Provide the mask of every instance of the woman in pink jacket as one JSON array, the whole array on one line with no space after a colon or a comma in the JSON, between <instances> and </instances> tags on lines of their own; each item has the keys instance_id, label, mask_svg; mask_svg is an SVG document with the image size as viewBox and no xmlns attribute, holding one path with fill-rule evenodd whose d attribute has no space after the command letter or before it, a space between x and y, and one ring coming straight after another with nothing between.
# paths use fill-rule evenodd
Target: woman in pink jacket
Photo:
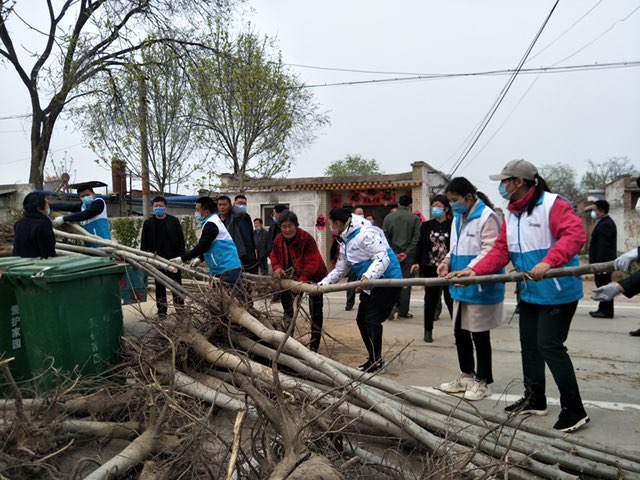
<instances>
[{"instance_id":1,"label":"woman in pink jacket","mask_svg":"<svg viewBox=\"0 0 640 480\"><path fill-rule=\"evenodd\" d=\"M519 327L525 392L523 398L504 409L509 413L547 415L547 406L545 391L545 363L551 372L560 392L561 413L553 428L566 432L573 432L590 421L583 406L572 361L564 345L579 301L583 295L582 280L576 277L543 279L546 272L552 268L578 265L578 254L584 246L586 235L582 222L565 199L551 192L533 164L524 160L513 160L506 165L500 174L489 176L493 180L500 180L500 195L509 201L503 225L493 248L484 258L470 269L458 273L458 277L491 274L511 261L520 272L529 272L531 280L520 282L520 304Z\"/></svg>"}]
</instances>

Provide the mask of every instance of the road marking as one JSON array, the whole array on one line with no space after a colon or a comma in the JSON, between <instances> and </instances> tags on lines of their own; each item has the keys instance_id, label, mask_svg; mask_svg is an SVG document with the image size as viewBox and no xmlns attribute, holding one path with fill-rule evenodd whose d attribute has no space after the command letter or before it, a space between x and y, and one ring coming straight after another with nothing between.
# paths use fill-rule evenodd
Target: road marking
<instances>
[{"instance_id":1,"label":"road marking","mask_svg":"<svg viewBox=\"0 0 640 480\"><path fill-rule=\"evenodd\" d=\"M615 302L615 309L627 309L640 310L640 306L636 305L629 305L619 302ZM590 301L592 302L581 302L578 304L578 308L587 308L592 309L598 307L599 303ZM325 296L332 300L335 299L344 298L344 295L335 294L330 294ZM412 299L410 302L413 304L423 304L423 300L419 299ZM506 306L515 306L517 305L515 301L505 301L504 304Z\"/></svg>"},{"instance_id":2,"label":"road marking","mask_svg":"<svg viewBox=\"0 0 640 480\"><path fill-rule=\"evenodd\" d=\"M608 410L621 411L628 409L633 409L640 410L640 404L636 404L617 402L610 402L590 400L583 400L582 400L584 407L595 407ZM513 403L517 401L522 397L521 395L503 394L492 394L488 399L496 401L504 401L506 405L508 403ZM414 388L438 395L451 395L432 387L413 386ZM559 399L547 397L547 405L560 405Z\"/></svg>"}]
</instances>

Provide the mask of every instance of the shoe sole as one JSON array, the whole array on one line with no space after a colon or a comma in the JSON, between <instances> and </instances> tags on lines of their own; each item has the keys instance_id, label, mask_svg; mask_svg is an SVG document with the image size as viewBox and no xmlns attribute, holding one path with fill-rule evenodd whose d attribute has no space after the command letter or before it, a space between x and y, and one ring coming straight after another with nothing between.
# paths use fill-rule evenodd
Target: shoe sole
<instances>
[{"instance_id":1,"label":"shoe sole","mask_svg":"<svg viewBox=\"0 0 640 480\"><path fill-rule=\"evenodd\" d=\"M465 392L463 398L468 401L478 401L488 397L491 396L491 391L487 392L481 396L475 397L469 396L469 394Z\"/></svg>"},{"instance_id":2,"label":"shoe sole","mask_svg":"<svg viewBox=\"0 0 640 480\"><path fill-rule=\"evenodd\" d=\"M443 392L448 393L463 393L467 391L470 386L469 387L461 388L453 389L455 388L448 388L440 386L441 387L437 387L437 389Z\"/></svg>"},{"instance_id":3,"label":"shoe sole","mask_svg":"<svg viewBox=\"0 0 640 480\"><path fill-rule=\"evenodd\" d=\"M505 410L506 413L514 415L528 415L545 416L549 413L547 409L542 410L538 410L528 409L529 410L515 411L510 412Z\"/></svg>"},{"instance_id":4,"label":"shoe sole","mask_svg":"<svg viewBox=\"0 0 640 480\"><path fill-rule=\"evenodd\" d=\"M564 428L565 429L557 429L555 430L561 431L565 433L571 433L577 430L583 426L590 422L590 418L587 416L578 421L577 423L572 426Z\"/></svg>"}]
</instances>

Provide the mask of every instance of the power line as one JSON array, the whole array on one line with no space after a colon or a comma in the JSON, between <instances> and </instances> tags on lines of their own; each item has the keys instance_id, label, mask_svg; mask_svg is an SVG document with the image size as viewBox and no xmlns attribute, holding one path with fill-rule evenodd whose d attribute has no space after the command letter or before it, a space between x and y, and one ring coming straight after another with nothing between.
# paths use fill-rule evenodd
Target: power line
<instances>
[{"instance_id":1,"label":"power line","mask_svg":"<svg viewBox=\"0 0 640 480\"><path fill-rule=\"evenodd\" d=\"M579 53L597 41L610 31L619 23L621 23L627 20L636 12L640 9L640 3L636 8L629 13L626 17L617 20L608 28L595 38L580 48L570 55L564 58L553 64L554 66L559 64L571 58Z\"/></svg>"},{"instance_id":2,"label":"power line","mask_svg":"<svg viewBox=\"0 0 640 480\"><path fill-rule=\"evenodd\" d=\"M480 155L493 139L502 129L506 123L524 99L541 76L538 75L522 95L516 104L501 124L477 153L466 162L467 165ZM603 0L600 0L579 18L567 29L524 63L528 63L560 39L601 4ZM640 5L625 17L616 21L606 30L593 40L569 56L560 61L553 64L552 67L572 57L592 44L614 28L616 24L625 21L639 9ZM476 125L472 132L478 127Z\"/></svg>"},{"instance_id":3,"label":"power line","mask_svg":"<svg viewBox=\"0 0 640 480\"><path fill-rule=\"evenodd\" d=\"M305 64L291 63L285 63L284 65L293 67L317 70L353 73L380 74L383 75L407 75L418 76L427 75L429 74L417 72L395 71L360 69L337 67L331 67ZM568 33L602 3L604 0L597 0L599 1L574 22L565 30L553 40L533 55L527 60L527 63L537 57L545 51Z\"/></svg>"},{"instance_id":4,"label":"power line","mask_svg":"<svg viewBox=\"0 0 640 480\"><path fill-rule=\"evenodd\" d=\"M462 163L467 157L487 127L515 80L519 72L550 19L560 0L557 0L528 48L519 63L517 67L503 88L498 97L486 115L482 126L476 134L474 139L465 152L455 164L452 170L450 171L449 176L453 176Z\"/></svg>"},{"instance_id":5,"label":"power line","mask_svg":"<svg viewBox=\"0 0 640 480\"><path fill-rule=\"evenodd\" d=\"M54 150L49 150L48 153L55 153L76 147L82 145L82 143L78 143L71 145L67 146ZM30 160L32 156L27 156L29 157L25 157L18 159L0 163L0 165L8 165L10 164L22 162L26 160Z\"/></svg>"},{"instance_id":6,"label":"power line","mask_svg":"<svg viewBox=\"0 0 640 480\"><path fill-rule=\"evenodd\" d=\"M501 130L533 87L540 77L539 74L531 83L522 95L516 104L509 113L504 120L496 130L480 149L476 153L476 154L467 161L467 165L478 157Z\"/></svg>"},{"instance_id":7,"label":"power line","mask_svg":"<svg viewBox=\"0 0 640 480\"><path fill-rule=\"evenodd\" d=\"M33 115L30 113L26 113L28 114L21 114L6 116L0 117L0 120L8 120L26 118L30 117Z\"/></svg>"},{"instance_id":8,"label":"power line","mask_svg":"<svg viewBox=\"0 0 640 480\"><path fill-rule=\"evenodd\" d=\"M625 61L623 62L599 63L568 66L557 66L530 68L526 69L522 68L518 70L509 69L459 73L447 73L425 74L411 76L382 79L373 79L348 81L329 83L305 85L303 88L316 88L340 86L350 86L370 84L377 84L401 82L444 79L483 76L494 76L511 75L518 71L519 74L562 73L581 71L602 70L633 67L640 66L640 61Z\"/></svg>"},{"instance_id":9,"label":"power line","mask_svg":"<svg viewBox=\"0 0 640 480\"><path fill-rule=\"evenodd\" d=\"M599 0L598 2L579 18L568 28L548 44L529 58L526 63L530 62L532 60L537 57L560 39L570 31L580 22L586 17L601 4L603 0Z\"/></svg>"}]
</instances>

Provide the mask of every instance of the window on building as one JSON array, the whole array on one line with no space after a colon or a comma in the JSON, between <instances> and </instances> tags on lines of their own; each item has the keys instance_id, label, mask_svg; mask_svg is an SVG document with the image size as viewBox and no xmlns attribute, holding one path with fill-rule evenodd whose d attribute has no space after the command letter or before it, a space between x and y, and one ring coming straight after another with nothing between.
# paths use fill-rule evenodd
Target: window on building
<instances>
[{"instance_id":1,"label":"window on building","mask_svg":"<svg viewBox=\"0 0 640 480\"><path fill-rule=\"evenodd\" d=\"M262 216L265 227L270 227L273 225L273 221L272 216L275 204L266 204L268 205L263 204L261 207ZM284 203L288 209L291 205Z\"/></svg>"}]
</instances>

